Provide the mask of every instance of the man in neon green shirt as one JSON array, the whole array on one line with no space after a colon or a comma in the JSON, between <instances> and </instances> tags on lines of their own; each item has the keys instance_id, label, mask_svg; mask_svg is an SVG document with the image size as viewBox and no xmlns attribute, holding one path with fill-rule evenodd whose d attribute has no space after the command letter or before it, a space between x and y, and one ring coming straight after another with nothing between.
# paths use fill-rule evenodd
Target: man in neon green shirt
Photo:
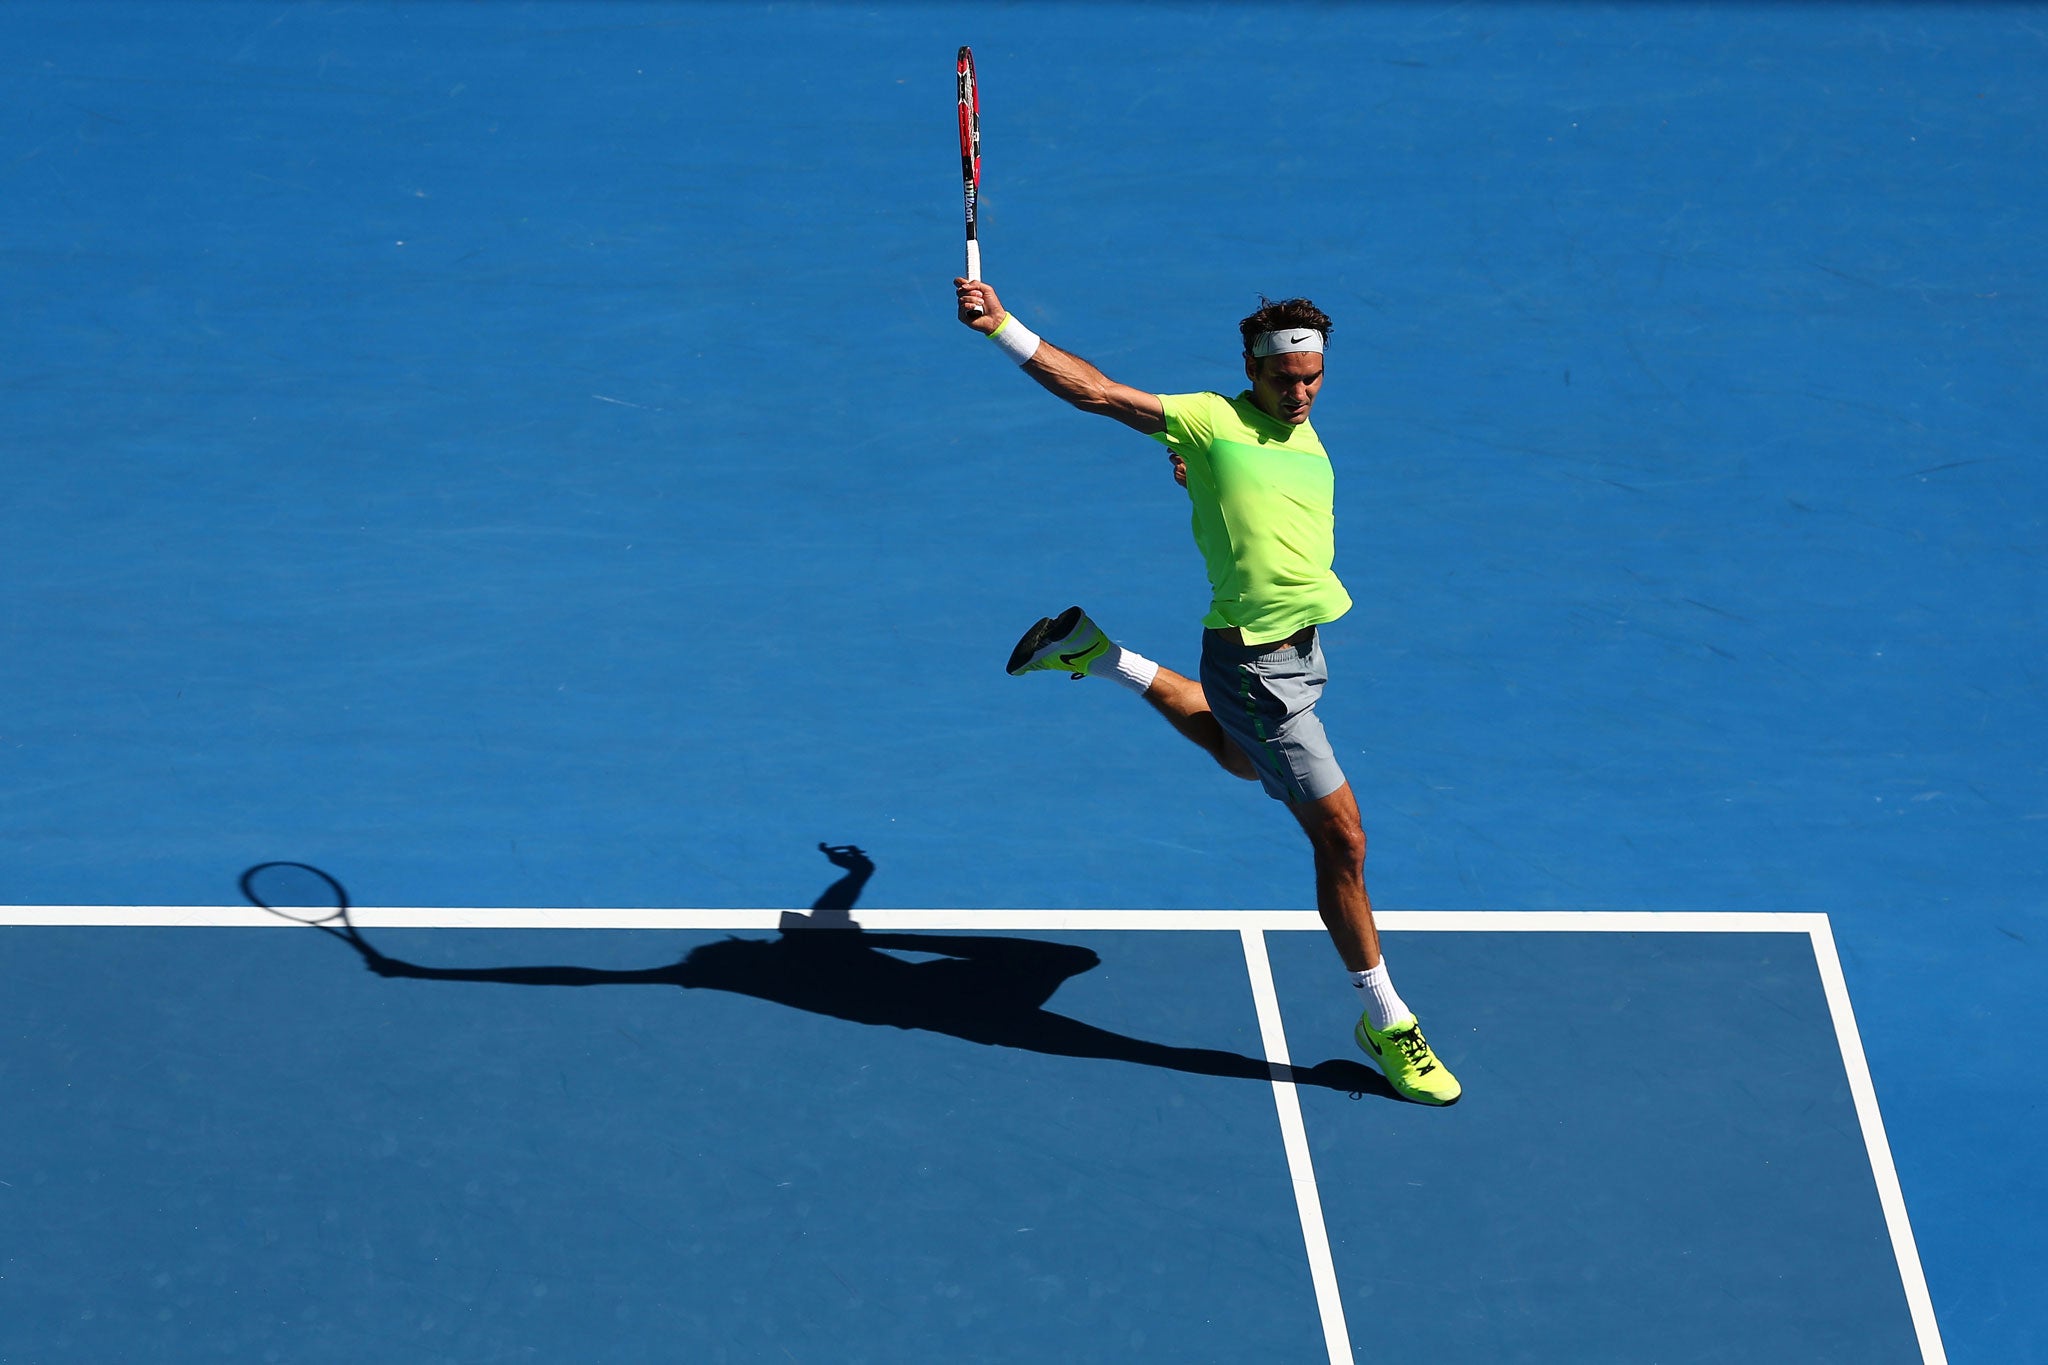
<instances>
[{"instance_id":1,"label":"man in neon green shirt","mask_svg":"<svg viewBox=\"0 0 2048 1365\"><path fill-rule=\"evenodd\" d=\"M1075 407L1111 418L1165 443L1192 504L1193 531L1211 583L1199 681L1174 672L1110 641L1078 607L1036 624L1019 643L1008 665L1013 676L1040 670L1109 678L1139 695L1230 773L1260 783L1297 818L1313 848L1318 910L1364 1004L1354 1036L1401 1094L1423 1103L1449 1104L1461 1088L1427 1043L1413 1014L1394 990L1380 948L1363 876L1366 847L1358 806L1313 709L1327 676L1316 628L1341 616L1352 602L1334 572L1333 468L1308 418L1322 387L1329 318L1305 299L1266 302L1240 324L1249 389L1232 398L1215 393L1156 395L1113 381L1089 362L1043 341L1005 310L986 282L955 279L960 321L986 336L1046 389Z\"/></svg>"}]
</instances>

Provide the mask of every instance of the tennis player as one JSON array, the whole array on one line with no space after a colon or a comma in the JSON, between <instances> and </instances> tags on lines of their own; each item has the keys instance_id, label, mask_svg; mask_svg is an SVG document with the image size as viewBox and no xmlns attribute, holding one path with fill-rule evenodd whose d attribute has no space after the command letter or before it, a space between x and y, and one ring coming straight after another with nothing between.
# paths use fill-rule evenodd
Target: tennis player
<instances>
[{"instance_id":1,"label":"tennis player","mask_svg":"<svg viewBox=\"0 0 2048 1365\"><path fill-rule=\"evenodd\" d=\"M1192 503L1192 527L1212 587L1197 682L1112 642L1078 606L1037 623L1019 641L1007 667L1016 676L1039 670L1110 679L1137 694L1236 777L1259 780L1298 820L1313 848L1318 910L1364 1004L1355 1039L1402 1096L1431 1105L1455 1102L1462 1088L1434 1052L1389 978L1363 877L1366 843L1359 808L1313 708L1327 677L1317 629L1348 611L1352 601L1334 572L1333 470L1309 417L1322 387L1329 318L1306 299L1268 301L1240 323L1247 390L1229 398L1215 392L1156 395L1111 380L1087 361L1044 341L1005 309L987 282L955 279L959 321L983 334L1049 392L1084 411L1104 415L1163 442Z\"/></svg>"}]
</instances>

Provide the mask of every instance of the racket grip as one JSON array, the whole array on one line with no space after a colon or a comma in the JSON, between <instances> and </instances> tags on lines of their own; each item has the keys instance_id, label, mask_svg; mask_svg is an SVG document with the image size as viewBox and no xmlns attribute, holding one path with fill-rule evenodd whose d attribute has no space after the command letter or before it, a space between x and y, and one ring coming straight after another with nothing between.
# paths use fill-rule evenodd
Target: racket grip
<instances>
[{"instance_id":1,"label":"racket grip","mask_svg":"<svg viewBox=\"0 0 2048 1365\"><path fill-rule=\"evenodd\" d=\"M965 278L974 281L981 281L981 265L978 241L970 239L966 243Z\"/></svg>"}]
</instances>

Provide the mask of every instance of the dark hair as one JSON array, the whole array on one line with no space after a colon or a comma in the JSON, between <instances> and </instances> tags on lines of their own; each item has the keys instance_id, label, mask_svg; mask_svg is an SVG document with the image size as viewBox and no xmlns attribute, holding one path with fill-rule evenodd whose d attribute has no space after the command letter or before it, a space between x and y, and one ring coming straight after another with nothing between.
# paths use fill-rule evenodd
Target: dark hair
<instances>
[{"instance_id":1,"label":"dark hair","mask_svg":"<svg viewBox=\"0 0 2048 1365\"><path fill-rule=\"evenodd\" d=\"M1250 356L1254 339L1262 333L1284 329L1313 329L1323 334L1326 344L1332 324L1329 317L1306 298L1293 298L1275 301L1261 295L1260 307L1240 323L1245 355Z\"/></svg>"}]
</instances>

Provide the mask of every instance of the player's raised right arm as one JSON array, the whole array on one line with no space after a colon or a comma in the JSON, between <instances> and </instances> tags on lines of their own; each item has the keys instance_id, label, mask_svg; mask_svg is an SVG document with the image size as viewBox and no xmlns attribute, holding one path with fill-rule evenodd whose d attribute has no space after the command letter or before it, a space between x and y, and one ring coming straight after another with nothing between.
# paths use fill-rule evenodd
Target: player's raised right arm
<instances>
[{"instance_id":1,"label":"player's raised right arm","mask_svg":"<svg viewBox=\"0 0 2048 1365\"><path fill-rule=\"evenodd\" d=\"M1026 372L1050 392L1081 410L1107 416L1146 435L1165 431L1164 409L1157 396L1111 380L1090 362L1036 337L1006 313L992 288L984 282L957 278L955 282L960 322L1004 345L1004 334L1016 330L1005 350L1019 360ZM1030 338L1027 349L1014 345L1021 338Z\"/></svg>"},{"instance_id":2,"label":"player's raised right arm","mask_svg":"<svg viewBox=\"0 0 2048 1365\"><path fill-rule=\"evenodd\" d=\"M1148 436L1166 431L1163 407L1158 396L1111 380L1090 362L1042 340L1033 355L1022 368L1048 390L1081 410L1107 416Z\"/></svg>"}]
</instances>

